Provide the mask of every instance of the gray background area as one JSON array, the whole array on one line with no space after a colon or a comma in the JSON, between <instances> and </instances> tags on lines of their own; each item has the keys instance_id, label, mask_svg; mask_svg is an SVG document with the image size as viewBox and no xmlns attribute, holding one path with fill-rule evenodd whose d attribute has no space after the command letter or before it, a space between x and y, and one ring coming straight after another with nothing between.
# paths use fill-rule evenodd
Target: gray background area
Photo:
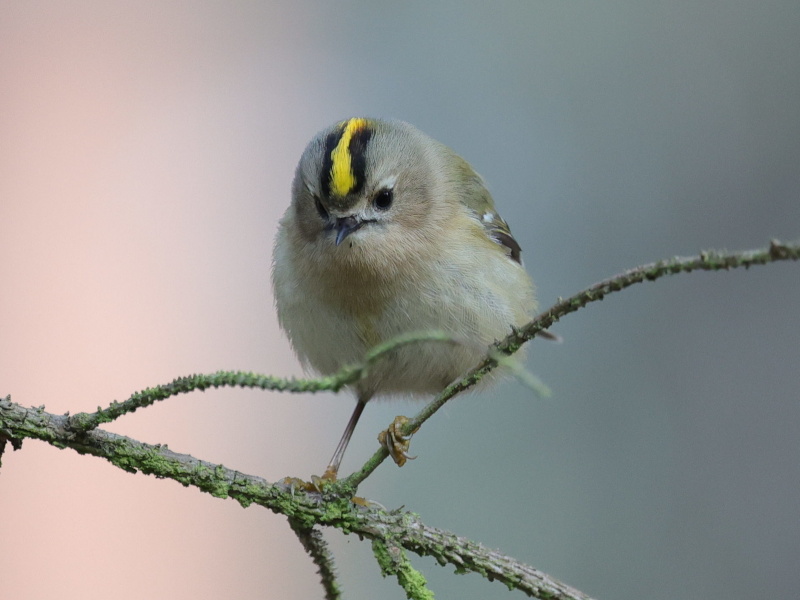
<instances>
[{"instance_id":1,"label":"gray background area","mask_svg":"<svg viewBox=\"0 0 800 600\"><path fill-rule=\"evenodd\" d=\"M4 2L0 14L0 270L5 289L0 300L0 394L58 412L86 410L184 374L230 368L284 374L301 372L276 326L268 279L272 240L300 151L317 130L352 115L402 118L456 149L484 176L520 244L544 307L608 276L643 263L707 249L746 249L800 237L800 5L795 1L558 2L271 2L118 3ZM454 401L415 437L411 451L420 458L401 470L386 463L360 491L390 508L404 505L429 523L497 548L601 599L790 598L800 589L800 263L731 272L682 275L635 287L570 316L554 328L564 343L535 342L528 350L528 367L554 390L551 399L538 399L514 379ZM10 598L139 598L321 598L312 567L281 517L210 498L171 483L122 473L98 460L28 442L22 451L5 457L0 477L0 596ZM272 479L321 472L352 408L350 398L294 396L223 390L176 399L125 418L109 429ZM403 598L394 581L381 579L367 543L329 531L348 598ZM472 575L459 576L427 559L415 559L439 598L522 597ZM403 401L369 405L342 467L350 471L375 451L375 436L396 415L417 410Z\"/></svg>"}]
</instances>

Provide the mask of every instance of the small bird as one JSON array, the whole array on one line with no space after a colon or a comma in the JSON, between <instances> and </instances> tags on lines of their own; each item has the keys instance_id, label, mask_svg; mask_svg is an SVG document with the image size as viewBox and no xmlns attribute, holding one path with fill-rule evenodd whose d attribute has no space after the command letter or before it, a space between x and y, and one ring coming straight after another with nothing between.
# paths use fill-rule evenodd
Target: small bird
<instances>
[{"instance_id":1,"label":"small bird","mask_svg":"<svg viewBox=\"0 0 800 600\"><path fill-rule=\"evenodd\" d=\"M397 395L425 398L438 393L485 358L489 345L532 319L536 306L533 283L521 264L521 248L497 211L482 178L456 153L404 121L350 118L317 133L303 152L292 185L292 202L280 223L274 249L273 282L278 318L303 366L323 375L333 374L345 366L360 364L370 349L402 334L435 330L447 333L456 343L421 342L396 348L370 368L365 378L352 385L357 404L323 478L335 479L350 437L367 402L372 398Z\"/></svg>"}]
</instances>

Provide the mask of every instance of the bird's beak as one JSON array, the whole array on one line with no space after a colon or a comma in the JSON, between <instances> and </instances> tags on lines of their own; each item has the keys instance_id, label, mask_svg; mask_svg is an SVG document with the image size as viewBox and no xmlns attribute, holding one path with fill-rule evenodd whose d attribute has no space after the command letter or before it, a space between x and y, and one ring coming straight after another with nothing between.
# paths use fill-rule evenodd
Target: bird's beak
<instances>
[{"instance_id":1,"label":"bird's beak","mask_svg":"<svg viewBox=\"0 0 800 600\"><path fill-rule=\"evenodd\" d=\"M333 227L336 232L335 246L338 246L349 235L360 228L363 225L363 221L358 219L353 215L345 217L337 218Z\"/></svg>"}]
</instances>

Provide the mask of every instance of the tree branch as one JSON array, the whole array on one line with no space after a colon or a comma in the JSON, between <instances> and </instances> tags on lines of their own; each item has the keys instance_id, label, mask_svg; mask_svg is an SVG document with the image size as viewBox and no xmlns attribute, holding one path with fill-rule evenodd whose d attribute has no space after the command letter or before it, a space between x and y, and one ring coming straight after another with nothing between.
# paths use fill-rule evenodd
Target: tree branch
<instances>
[{"instance_id":1,"label":"tree branch","mask_svg":"<svg viewBox=\"0 0 800 600\"><path fill-rule=\"evenodd\" d=\"M69 427L69 416L48 414L43 408L27 408L14 403L7 397L0 400L0 436L13 440L38 439L60 448L70 448L80 453L100 457L129 472L140 472L177 481L185 486L195 487L218 498L232 497L244 507L256 504L290 517L294 529L307 530L317 525L329 526L373 540L378 540L390 547L394 545L421 555L433 556L440 564L453 564L459 573L474 572L535 597L559 600L586 600L585 595L527 565L448 532L426 526L414 513L395 511L390 512L370 502L368 507L352 502L351 497L332 494L328 488L312 493L296 488L289 482L270 483L260 477L244 474L226 467L172 451L165 445L151 445L99 429L77 434Z\"/></svg>"},{"instance_id":2,"label":"tree branch","mask_svg":"<svg viewBox=\"0 0 800 600\"><path fill-rule=\"evenodd\" d=\"M563 317L580 309L593 302L602 300L608 295L645 281L654 281L664 276L701 270L714 271L762 265L773 262L800 259L800 243L786 244L773 240L768 248L764 249L726 253L713 251L701 252L698 256L680 257L648 264L632 269L598 283L566 299L561 299L552 307L492 346L485 360L459 380L450 385L405 424L401 433L407 436L415 432L448 401L459 393L471 387L499 365L497 355L508 356L518 351L521 346L542 331L549 328ZM385 447L380 447L361 468L337 484L356 487L378 467L390 454Z\"/></svg>"},{"instance_id":3,"label":"tree branch","mask_svg":"<svg viewBox=\"0 0 800 600\"><path fill-rule=\"evenodd\" d=\"M95 413L77 413L70 418L69 426L75 433L86 432L104 423L111 422L124 415L176 395L197 391L204 391L209 388L230 387L257 388L267 390L296 393L311 393L323 391L337 392L347 385L354 383L365 377L369 368L389 352L401 346L423 342L456 343L452 337L442 332L415 332L397 337L370 350L362 364L345 367L334 375L312 379L283 378L242 371L221 371L211 374L196 374L178 378L169 383L136 392L123 402L114 401L106 408L99 408Z\"/></svg>"},{"instance_id":4,"label":"tree branch","mask_svg":"<svg viewBox=\"0 0 800 600\"><path fill-rule=\"evenodd\" d=\"M221 498L231 497L245 507L255 503L285 516L320 569L328 598L340 597L328 551L314 525L330 526L371 539L384 574L394 574L411 598L431 598L422 576L409 564L403 550L434 557L440 564L453 564L459 572L475 572L534 597L569 600L586 599L585 595L524 564L452 534L426 526L412 513L385 510L374 505L363 506L350 500L357 487L389 454L383 447L350 477L314 492L295 488L289 480L273 483L186 455L173 452L165 445L150 445L95 428L100 424L172 396L209 387L236 386L296 392L336 391L359 380L375 362L400 345L427 341L458 343L444 333L413 333L388 342L370 351L363 364L347 368L332 376L313 380L286 379L242 372L220 372L210 375L194 375L134 394L129 399L93 413L61 416L45 412L43 407L29 409L11 402L10 397L0 400L0 458L8 441L17 450L25 438L39 439L57 447L100 457L125 470L169 478ZM462 379L449 386L406 425L403 434L410 435L456 394L472 386L524 343L565 316L628 286L673 274L698 270L726 270L800 258L800 244L783 244L774 240L767 249L732 253L705 252L696 257L676 258L641 266L601 282L557 304L491 347L486 359Z\"/></svg>"},{"instance_id":5,"label":"tree branch","mask_svg":"<svg viewBox=\"0 0 800 600\"><path fill-rule=\"evenodd\" d=\"M336 575L333 557L320 531L315 528L303 527L300 522L290 517L288 522L317 568L325 594L325 600L341 600L341 590Z\"/></svg>"},{"instance_id":6,"label":"tree branch","mask_svg":"<svg viewBox=\"0 0 800 600\"><path fill-rule=\"evenodd\" d=\"M411 565L404 550L394 542L390 543L375 538L372 543L373 552L384 577L395 576L409 599L414 600L433 600L434 596L427 586L427 582L422 574Z\"/></svg>"}]
</instances>

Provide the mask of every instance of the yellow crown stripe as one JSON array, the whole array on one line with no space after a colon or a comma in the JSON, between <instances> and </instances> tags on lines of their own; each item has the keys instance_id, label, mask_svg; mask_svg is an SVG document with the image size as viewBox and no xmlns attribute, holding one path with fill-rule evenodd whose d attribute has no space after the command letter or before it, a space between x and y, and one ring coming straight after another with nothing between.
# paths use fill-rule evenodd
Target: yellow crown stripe
<instances>
[{"instance_id":1,"label":"yellow crown stripe","mask_svg":"<svg viewBox=\"0 0 800 600\"><path fill-rule=\"evenodd\" d=\"M368 127L368 121L363 118L353 118L345 123L343 132L338 144L330 153L332 163L330 175L331 192L337 196L344 197L356 186L357 182L352 166L352 158L349 146L353 135L359 131Z\"/></svg>"}]
</instances>

